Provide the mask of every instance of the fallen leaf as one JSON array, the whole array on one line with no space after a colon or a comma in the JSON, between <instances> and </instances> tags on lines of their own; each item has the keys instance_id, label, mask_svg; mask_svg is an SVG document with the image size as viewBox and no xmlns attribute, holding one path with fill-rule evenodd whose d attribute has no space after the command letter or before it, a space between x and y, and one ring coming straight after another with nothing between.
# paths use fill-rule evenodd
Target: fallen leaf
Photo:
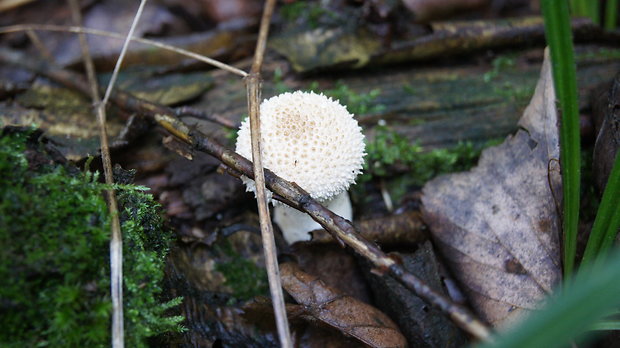
<instances>
[{"instance_id":1,"label":"fallen leaf","mask_svg":"<svg viewBox=\"0 0 620 348\"><path fill-rule=\"evenodd\" d=\"M461 13L465 11L480 10L484 7L490 5L490 1L486 0L403 0L403 4L414 14L414 17L417 22L426 23L430 21L449 16L456 13Z\"/></svg>"},{"instance_id":2,"label":"fallen leaf","mask_svg":"<svg viewBox=\"0 0 620 348\"><path fill-rule=\"evenodd\" d=\"M89 155L95 155L99 150L99 130L90 99L72 90L54 85L44 80L37 80L24 92L16 96L17 103L0 103L0 123L8 125L28 126L35 124L45 132L46 136L55 142L63 155L71 160L78 161ZM212 85L211 79L203 73L198 72L169 74L164 76L154 76L141 72L126 72L119 76L119 87L143 99L165 105L177 104L197 98ZM126 123L121 114L112 109L108 111L107 124L108 137L112 140L122 137ZM110 146L112 150L122 145L113 141ZM151 154L150 158L158 158Z\"/></svg>"},{"instance_id":3,"label":"fallen leaf","mask_svg":"<svg viewBox=\"0 0 620 348\"><path fill-rule=\"evenodd\" d=\"M407 347L407 342L394 322L379 310L350 296L344 295L338 291L328 286L316 277L301 271L294 263L285 263L280 265L282 286L299 304L303 305L308 313L322 322L341 331L346 335L352 336L372 347Z\"/></svg>"},{"instance_id":4,"label":"fallen leaf","mask_svg":"<svg viewBox=\"0 0 620 348\"><path fill-rule=\"evenodd\" d=\"M217 0L215 1L206 1L198 2L201 9L201 14L216 23L229 22L233 21L237 23L241 22L256 23L260 17L262 6L262 1L258 0ZM196 1L184 1L190 5Z\"/></svg>"},{"instance_id":5,"label":"fallen leaf","mask_svg":"<svg viewBox=\"0 0 620 348\"><path fill-rule=\"evenodd\" d=\"M594 117L600 121L596 128L597 135L595 144L593 164L594 179L597 189L602 193L606 185L620 145L620 74L617 74L613 80L611 85L597 101L593 109L593 113L598 113Z\"/></svg>"},{"instance_id":6,"label":"fallen leaf","mask_svg":"<svg viewBox=\"0 0 620 348\"><path fill-rule=\"evenodd\" d=\"M130 27L138 5L137 3L129 3L122 0L110 0L96 3L83 13L83 27L122 33L127 33ZM174 16L163 6L155 1L145 4L141 18L136 27L134 33L135 38L161 33L167 27L173 24ZM81 51L77 35L63 35L64 39L56 45L50 45L56 62L61 65L70 64L81 58ZM113 52L118 55L123 45L123 40L103 36L87 35L87 39L91 55L96 56Z\"/></svg>"},{"instance_id":7,"label":"fallen leaf","mask_svg":"<svg viewBox=\"0 0 620 348\"><path fill-rule=\"evenodd\" d=\"M309 31L302 27L284 32L270 40L271 47L290 61L293 68L298 72L306 72L333 66L358 68L366 65L374 54L381 48L381 40L365 28L351 28L343 26L332 29L317 28Z\"/></svg>"},{"instance_id":8,"label":"fallen leaf","mask_svg":"<svg viewBox=\"0 0 620 348\"><path fill-rule=\"evenodd\" d=\"M368 346L358 341L351 337L345 337L336 331L326 328L313 325L307 325L301 333L298 340L299 344L299 347L308 348L367 348Z\"/></svg>"},{"instance_id":9,"label":"fallen leaf","mask_svg":"<svg viewBox=\"0 0 620 348\"><path fill-rule=\"evenodd\" d=\"M239 180L231 176L219 174L215 171L219 163L210 156L199 153L193 153L194 161L189 161L184 158L178 158L170 162L166 167L166 171L170 176L170 188L180 191L182 203L190 208L192 216L196 220L204 220L212 217L230 207L237 205L243 197L244 188Z\"/></svg>"},{"instance_id":10,"label":"fallen leaf","mask_svg":"<svg viewBox=\"0 0 620 348\"><path fill-rule=\"evenodd\" d=\"M368 346L357 340L351 337L346 337L337 331L325 326L316 325L316 320L306 313L304 306L297 304L286 303L286 311L292 338L295 347L312 348L362 348ZM272 333L274 336L277 331L271 299L262 296L258 296L243 305L243 317L246 324L251 325L266 333Z\"/></svg>"},{"instance_id":11,"label":"fallen leaf","mask_svg":"<svg viewBox=\"0 0 620 348\"><path fill-rule=\"evenodd\" d=\"M118 88L130 93L136 97L160 104L165 105L177 105L197 98L213 85L212 81L208 74L201 72L179 73L167 74L162 76L141 72L125 72L119 75ZM142 67L142 71L147 70L147 68ZM106 81L103 85L108 85Z\"/></svg>"},{"instance_id":12,"label":"fallen leaf","mask_svg":"<svg viewBox=\"0 0 620 348\"><path fill-rule=\"evenodd\" d=\"M301 269L308 273L320 275L322 281L328 286L335 288L343 294L351 296L363 302L370 303L371 295L370 290L362 272L358 266L355 255L342 248L334 242L330 244L325 244L313 245L309 243L297 243L292 246L292 252L295 256L297 263Z\"/></svg>"},{"instance_id":13,"label":"fallen leaf","mask_svg":"<svg viewBox=\"0 0 620 348\"><path fill-rule=\"evenodd\" d=\"M495 327L508 325L532 310L540 308L544 299L561 280L559 237L560 222L556 210L561 201L561 180L558 169L559 149L555 96L549 61L545 59L536 90L519 123L521 129L498 146L483 151L478 166L469 172L441 176L427 183L423 190L423 210L425 220L430 227L434 241L446 258L479 314Z\"/></svg>"},{"instance_id":14,"label":"fallen leaf","mask_svg":"<svg viewBox=\"0 0 620 348\"><path fill-rule=\"evenodd\" d=\"M45 135L57 145L59 151L68 159L77 161L90 154L96 154L99 148L99 130L92 111L92 107L90 102L75 92L41 82L36 82L28 91L17 96L16 103L0 103L0 123L5 125L24 126L35 125L45 131ZM110 113L107 125L109 138L113 139L119 135L123 127L124 122L118 115Z\"/></svg>"}]
</instances>

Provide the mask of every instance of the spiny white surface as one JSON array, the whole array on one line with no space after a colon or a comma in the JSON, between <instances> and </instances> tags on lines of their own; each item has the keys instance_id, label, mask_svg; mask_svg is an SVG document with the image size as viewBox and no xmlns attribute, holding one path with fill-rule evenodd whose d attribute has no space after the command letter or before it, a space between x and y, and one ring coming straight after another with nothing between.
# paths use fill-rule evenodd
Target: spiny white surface
<instances>
[{"instance_id":1,"label":"spiny white surface","mask_svg":"<svg viewBox=\"0 0 620 348\"><path fill-rule=\"evenodd\" d=\"M300 241L307 241L311 240L311 236L309 232L323 228L308 215L286 205L278 205L274 207L274 220L282 230L284 239L290 244ZM335 213L346 219L352 219L352 209L350 199L346 191L337 195L330 200L324 203L326 207Z\"/></svg>"},{"instance_id":2,"label":"spiny white surface","mask_svg":"<svg viewBox=\"0 0 620 348\"><path fill-rule=\"evenodd\" d=\"M310 194L314 199L325 201L346 190L354 182L357 175L361 173L365 146L361 128L351 114L339 102L318 93L297 91L292 93L284 93L263 101L260 107L262 160L264 166L286 180L296 183ZM252 159L249 118L242 122L236 144L236 152L247 159ZM254 181L246 178L245 182L248 191L255 191Z\"/></svg>"}]
</instances>

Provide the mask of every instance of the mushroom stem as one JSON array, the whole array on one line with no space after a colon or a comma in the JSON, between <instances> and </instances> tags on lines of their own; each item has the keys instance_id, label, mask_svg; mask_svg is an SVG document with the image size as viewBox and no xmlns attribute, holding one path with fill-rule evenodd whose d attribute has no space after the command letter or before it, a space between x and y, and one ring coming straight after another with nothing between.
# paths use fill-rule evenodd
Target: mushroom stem
<instances>
[{"instance_id":1,"label":"mushroom stem","mask_svg":"<svg viewBox=\"0 0 620 348\"><path fill-rule=\"evenodd\" d=\"M286 205L279 204L274 207L274 220L281 230L286 241L290 244L300 241L308 241L312 239L310 232L317 229L323 228L308 215L304 212L299 211ZM348 193L347 191L343 191L330 200L322 202L326 208L348 220L352 220L352 208Z\"/></svg>"}]
</instances>

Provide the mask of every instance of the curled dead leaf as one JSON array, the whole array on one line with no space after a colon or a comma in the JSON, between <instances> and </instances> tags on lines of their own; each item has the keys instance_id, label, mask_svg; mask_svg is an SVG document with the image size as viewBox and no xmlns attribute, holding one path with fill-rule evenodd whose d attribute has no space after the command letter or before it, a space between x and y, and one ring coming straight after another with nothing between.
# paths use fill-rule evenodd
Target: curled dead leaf
<instances>
[{"instance_id":1,"label":"curled dead leaf","mask_svg":"<svg viewBox=\"0 0 620 348\"><path fill-rule=\"evenodd\" d=\"M354 337L372 347L407 347L406 340L392 320L379 310L350 296L344 295L337 290L326 285L318 278L302 271L294 263L285 263L280 265L282 286L299 304L303 305L307 312L315 318L328 325L339 330L346 335Z\"/></svg>"}]
</instances>

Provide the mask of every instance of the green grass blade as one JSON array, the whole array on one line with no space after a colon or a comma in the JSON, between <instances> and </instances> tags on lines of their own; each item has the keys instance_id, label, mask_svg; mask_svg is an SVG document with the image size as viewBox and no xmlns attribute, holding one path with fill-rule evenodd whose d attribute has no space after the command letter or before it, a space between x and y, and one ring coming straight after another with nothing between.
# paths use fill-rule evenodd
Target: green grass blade
<instances>
[{"instance_id":1,"label":"green grass blade","mask_svg":"<svg viewBox=\"0 0 620 348\"><path fill-rule=\"evenodd\" d=\"M582 261L582 265L590 263L603 252L610 248L615 238L620 227L620 151L618 151L613 167L610 173L596 217L586 247Z\"/></svg>"},{"instance_id":2,"label":"green grass blade","mask_svg":"<svg viewBox=\"0 0 620 348\"><path fill-rule=\"evenodd\" d=\"M591 325L590 330L604 331L609 330L620 330L620 320L604 320L602 321L596 322L595 324Z\"/></svg>"},{"instance_id":3,"label":"green grass blade","mask_svg":"<svg viewBox=\"0 0 620 348\"><path fill-rule=\"evenodd\" d=\"M604 25L605 29L609 30L613 30L615 29L617 24L618 6L618 1L616 0L607 0L605 10L605 16Z\"/></svg>"},{"instance_id":4,"label":"green grass blade","mask_svg":"<svg viewBox=\"0 0 620 348\"><path fill-rule=\"evenodd\" d=\"M580 142L578 105L577 100L576 73L569 14L567 1L541 0L541 6L545 22L545 33L550 50L555 89L561 112L560 143L561 147L560 156L563 186L563 229L564 237L563 251L564 272L566 278L573 272L575 258L578 221L579 217L580 172Z\"/></svg>"},{"instance_id":5,"label":"green grass blade","mask_svg":"<svg viewBox=\"0 0 620 348\"><path fill-rule=\"evenodd\" d=\"M587 2L588 10L588 18L589 16L596 25L600 24L600 4L598 0L591 0Z\"/></svg>"},{"instance_id":6,"label":"green grass blade","mask_svg":"<svg viewBox=\"0 0 620 348\"><path fill-rule=\"evenodd\" d=\"M571 13L576 16L585 16L587 12L587 8L586 1L584 0L571 0L570 3Z\"/></svg>"},{"instance_id":7,"label":"green grass blade","mask_svg":"<svg viewBox=\"0 0 620 348\"><path fill-rule=\"evenodd\" d=\"M620 227L620 151L618 151L607 183L603 197L604 199L606 194L614 201L604 208L609 209L612 216L609 220L609 223L606 229L600 252L607 251L612 246Z\"/></svg>"},{"instance_id":8,"label":"green grass blade","mask_svg":"<svg viewBox=\"0 0 620 348\"><path fill-rule=\"evenodd\" d=\"M570 3L571 11L574 16L587 17L591 19L594 24L600 24L600 5L598 0L571 0ZM561 2L566 0L555 0Z\"/></svg>"},{"instance_id":9,"label":"green grass blade","mask_svg":"<svg viewBox=\"0 0 620 348\"><path fill-rule=\"evenodd\" d=\"M498 347L504 348L539 347L555 347L568 346L569 342L593 326L595 322L609 315L620 303L620 253L616 251L605 263L596 267L584 267L578 273L558 297L549 300L547 307L542 311L531 315L514 329L497 338L494 343L482 346L485 348Z\"/></svg>"}]
</instances>

